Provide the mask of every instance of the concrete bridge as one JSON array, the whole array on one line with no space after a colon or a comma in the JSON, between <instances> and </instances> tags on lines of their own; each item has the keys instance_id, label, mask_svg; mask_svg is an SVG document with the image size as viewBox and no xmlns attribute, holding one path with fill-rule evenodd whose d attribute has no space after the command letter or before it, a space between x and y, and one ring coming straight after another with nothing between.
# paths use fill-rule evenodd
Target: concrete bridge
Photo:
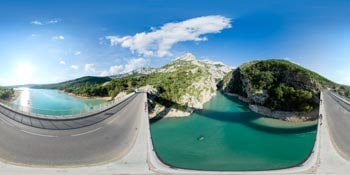
<instances>
[{"instance_id":1,"label":"concrete bridge","mask_svg":"<svg viewBox=\"0 0 350 175\"><path fill-rule=\"evenodd\" d=\"M173 168L162 163L157 157L152 144L147 111L143 108L148 96L144 93L136 93L130 95L116 104L100 111L83 115L73 116L63 119L52 117L25 114L0 106L0 174L117 174L346 174L350 169L350 163L344 155L344 151L334 135L345 132L349 133L350 127L339 129L335 132L330 128L338 128L338 124L333 126L332 122L350 121L350 114L344 112L347 104L335 105L336 99L340 99L327 92L320 95L323 101L320 107L320 112L323 116L323 124L319 126L315 147L309 159L300 166L286 169L270 171L234 172L206 171L196 171ZM336 118L341 110L345 115L341 121ZM338 108L334 112L331 108Z\"/></svg>"}]
</instances>

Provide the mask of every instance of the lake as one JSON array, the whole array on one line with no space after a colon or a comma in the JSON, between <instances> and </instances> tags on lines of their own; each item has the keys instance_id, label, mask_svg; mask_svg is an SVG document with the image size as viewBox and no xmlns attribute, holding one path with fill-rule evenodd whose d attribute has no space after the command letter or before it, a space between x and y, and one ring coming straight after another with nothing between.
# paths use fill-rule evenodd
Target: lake
<instances>
[{"instance_id":1,"label":"lake","mask_svg":"<svg viewBox=\"0 0 350 175\"><path fill-rule=\"evenodd\" d=\"M19 88L20 94L11 104L13 108L22 110L22 111L40 114L49 115L68 115L81 113L96 109L102 104L106 102L106 100L94 99L82 98L74 97L62 92L57 90L37 89L23 88Z\"/></svg>"},{"instance_id":2,"label":"lake","mask_svg":"<svg viewBox=\"0 0 350 175\"><path fill-rule=\"evenodd\" d=\"M174 167L187 169L206 170L264 170L285 168L297 165L307 159L313 148L316 137L317 125L317 121L294 123L263 117L249 110L248 106L235 98L226 96L218 91L217 95L204 105L204 109L194 113L191 116L182 118L166 118L155 122L151 122L151 131L154 147L160 159L165 163Z\"/></svg>"}]
</instances>

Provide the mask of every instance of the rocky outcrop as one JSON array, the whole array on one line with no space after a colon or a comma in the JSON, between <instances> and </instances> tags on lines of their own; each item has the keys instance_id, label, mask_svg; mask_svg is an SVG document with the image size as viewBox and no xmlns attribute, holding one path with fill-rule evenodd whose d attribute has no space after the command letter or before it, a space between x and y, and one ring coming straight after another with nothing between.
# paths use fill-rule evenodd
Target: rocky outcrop
<instances>
[{"instance_id":1,"label":"rocky outcrop","mask_svg":"<svg viewBox=\"0 0 350 175\"><path fill-rule=\"evenodd\" d=\"M306 121L313 120L317 119L318 115L318 108L315 109L311 112L296 112L278 111L280 110L273 111L270 109L266 107L257 105L252 105L252 104L248 106L251 110L255 112L265 116L292 122L301 122Z\"/></svg>"},{"instance_id":2,"label":"rocky outcrop","mask_svg":"<svg viewBox=\"0 0 350 175\"><path fill-rule=\"evenodd\" d=\"M225 92L226 95L236 97L240 100L246 103L249 103L251 101L249 99L241 96L237 94Z\"/></svg>"},{"instance_id":3,"label":"rocky outcrop","mask_svg":"<svg viewBox=\"0 0 350 175\"><path fill-rule=\"evenodd\" d=\"M147 91L150 97L149 104L150 118L155 117L182 117L190 115L195 109L202 109L204 104L210 100L216 94L217 88L217 82L223 78L232 68L223 64L219 64L218 62L212 62L207 60L203 61L197 60L194 55L188 53L183 56L176 58L173 62L162 67L157 70L156 73L171 73L180 70L184 71L188 74L201 76L194 78L192 82L185 90L179 98L171 102L174 102L174 104L170 106L165 106L157 102L160 93L156 92L156 88L152 87L148 87Z\"/></svg>"},{"instance_id":4,"label":"rocky outcrop","mask_svg":"<svg viewBox=\"0 0 350 175\"><path fill-rule=\"evenodd\" d=\"M334 83L319 75L298 65L297 65L285 60L265 60L263 61L253 61L242 65L224 77L222 85L222 90L227 94L236 94L240 96L240 98L244 97L244 101L250 104L252 110L253 110L264 115L289 121L316 119L317 115L312 114L318 107L320 90L334 84Z\"/></svg>"}]
</instances>

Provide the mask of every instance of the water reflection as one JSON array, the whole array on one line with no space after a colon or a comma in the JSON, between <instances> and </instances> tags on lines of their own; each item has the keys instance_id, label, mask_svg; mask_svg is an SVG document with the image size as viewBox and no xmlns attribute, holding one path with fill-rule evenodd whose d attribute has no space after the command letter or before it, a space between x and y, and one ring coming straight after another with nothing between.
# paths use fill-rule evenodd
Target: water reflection
<instances>
[{"instance_id":1,"label":"water reflection","mask_svg":"<svg viewBox=\"0 0 350 175\"><path fill-rule=\"evenodd\" d=\"M20 95L16 101L18 100L20 102L16 103L19 104L19 105L21 109L19 110L26 112L30 112L30 92L29 88L25 87L17 89L22 92L20 94ZM18 106L17 107L18 109Z\"/></svg>"},{"instance_id":2,"label":"water reflection","mask_svg":"<svg viewBox=\"0 0 350 175\"><path fill-rule=\"evenodd\" d=\"M35 89L25 88L19 88L15 91L19 91L19 95L16 100L12 102L12 108L23 112L39 114L46 115L52 115L59 116L77 114L94 110L100 110L106 102L105 100L93 99L76 98L56 90Z\"/></svg>"}]
</instances>

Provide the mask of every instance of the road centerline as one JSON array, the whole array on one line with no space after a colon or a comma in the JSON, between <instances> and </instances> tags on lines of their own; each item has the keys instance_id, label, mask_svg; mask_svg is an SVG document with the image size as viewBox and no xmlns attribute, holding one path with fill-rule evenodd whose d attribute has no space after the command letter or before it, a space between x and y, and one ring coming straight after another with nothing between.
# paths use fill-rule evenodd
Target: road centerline
<instances>
[{"instance_id":1,"label":"road centerline","mask_svg":"<svg viewBox=\"0 0 350 175\"><path fill-rule=\"evenodd\" d=\"M70 135L73 137L78 136L79 136L91 133L95 132L101 129L103 127L100 127L89 131L77 134Z\"/></svg>"}]
</instances>

